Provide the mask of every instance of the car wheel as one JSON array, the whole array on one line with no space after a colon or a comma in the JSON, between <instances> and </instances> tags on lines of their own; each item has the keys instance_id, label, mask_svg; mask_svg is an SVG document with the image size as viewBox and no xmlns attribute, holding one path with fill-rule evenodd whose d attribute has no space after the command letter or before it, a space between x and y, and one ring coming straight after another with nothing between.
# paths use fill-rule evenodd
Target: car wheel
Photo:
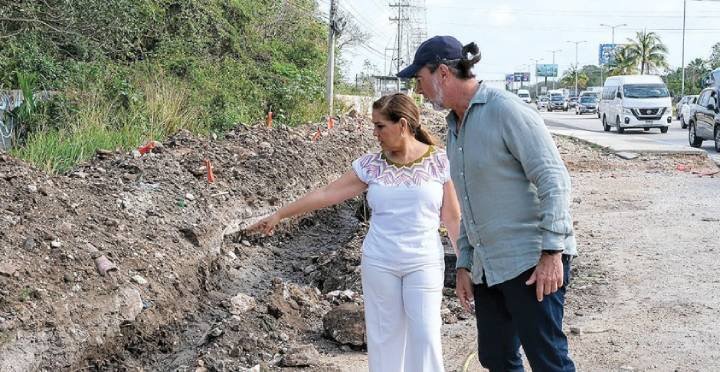
<instances>
[{"instance_id":1,"label":"car wheel","mask_svg":"<svg viewBox=\"0 0 720 372\"><path fill-rule=\"evenodd\" d=\"M649 128L644 128L644 131L648 131L651 129Z\"/></svg>"},{"instance_id":2,"label":"car wheel","mask_svg":"<svg viewBox=\"0 0 720 372\"><path fill-rule=\"evenodd\" d=\"M695 147L697 148L701 147L703 140L700 138L696 136L696 127L695 123L691 121L689 124L688 135L689 144L691 147Z\"/></svg>"},{"instance_id":3,"label":"car wheel","mask_svg":"<svg viewBox=\"0 0 720 372\"><path fill-rule=\"evenodd\" d=\"M617 132L620 134L624 134L625 130L625 129L620 126L620 118L618 117L616 117L616 124Z\"/></svg>"},{"instance_id":4,"label":"car wheel","mask_svg":"<svg viewBox=\"0 0 720 372\"><path fill-rule=\"evenodd\" d=\"M610 127L607 123L607 119L604 115L602 118L603 131L604 130L605 132L609 132L611 128Z\"/></svg>"},{"instance_id":5,"label":"car wheel","mask_svg":"<svg viewBox=\"0 0 720 372\"><path fill-rule=\"evenodd\" d=\"M720 127L716 127L715 129L714 142L715 151L720 153Z\"/></svg>"},{"instance_id":6,"label":"car wheel","mask_svg":"<svg viewBox=\"0 0 720 372\"><path fill-rule=\"evenodd\" d=\"M663 127L661 127L660 130L661 133L667 133L669 129L669 127L667 126Z\"/></svg>"}]
</instances>

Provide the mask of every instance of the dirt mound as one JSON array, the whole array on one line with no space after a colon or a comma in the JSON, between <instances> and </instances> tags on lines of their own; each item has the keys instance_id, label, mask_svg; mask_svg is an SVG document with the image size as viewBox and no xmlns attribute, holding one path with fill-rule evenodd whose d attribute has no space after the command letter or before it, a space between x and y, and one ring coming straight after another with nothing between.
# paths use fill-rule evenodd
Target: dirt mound
<instances>
[{"instance_id":1,"label":"dirt mound","mask_svg":"<svg viewBox=\"0 0 720 372\"><path fill-rule=\"evenodd\" d=\"M30 370L115 365L104 357L110 354L123 355L132 349L134 333L145 335L162 332L167 324L178 323L199 309L203 301L212 297L212 283L223 259L259 247L253 243L245 249L224 248L223 239L251 220L269 212L274 207L336 177L347 170L351 161L375 145L368 123L361 126L354 120L339 123L335 129L317 136L314 127L290 128L239 127L220 140L196 138L187 133L180 133L145 155L103 151L91 162L64 176L48 176L7 155L0 155L0 232L3 243L0 249L0 370ZM115 268L102 277L96 268L96 261L104 256ZM161 350L175 349L170 336L157 341ZM205 158L210 161L216 182L209 183ZM255 254L261 254L266 248L261 245Z\"/></svg>"}]
</instances>

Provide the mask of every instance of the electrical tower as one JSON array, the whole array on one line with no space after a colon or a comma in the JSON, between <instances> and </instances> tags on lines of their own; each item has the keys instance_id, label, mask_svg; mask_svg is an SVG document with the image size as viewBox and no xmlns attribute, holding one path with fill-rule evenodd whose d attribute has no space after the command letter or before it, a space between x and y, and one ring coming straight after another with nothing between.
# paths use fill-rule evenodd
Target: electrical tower
<instances>
[{"instance_id":1,"label":"electrical tower","mask_svg":"<svg viewBox=\"0 0 720 372\"><path fill-rule=\"evenodd\" d=\"M390 18L390 20L397 23L397 28L395 40L395 44L391 66L396 68L395 73L399 72L403 66L409 65L413 61L415 50L427 37L426 0L397 0L397 2L389 5L393 10L396 16Z\"/></svg>"}]
</instances>

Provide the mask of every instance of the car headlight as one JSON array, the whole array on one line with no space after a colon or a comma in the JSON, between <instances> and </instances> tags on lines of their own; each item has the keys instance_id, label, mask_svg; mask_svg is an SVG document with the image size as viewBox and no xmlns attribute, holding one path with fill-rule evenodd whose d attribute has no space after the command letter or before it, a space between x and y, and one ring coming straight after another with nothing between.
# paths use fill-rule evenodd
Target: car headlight
<instances>
[{"instance_id":1,"label":"car headlight","mask_svg":"<svg viewBox=\"0 0 720 372\"><path fill-rule=\"evenodd\" d=\"M627 108L623 108L623 114L630 115L632 115L632 113L631 109Z\"/></svg>"}]
</instances>

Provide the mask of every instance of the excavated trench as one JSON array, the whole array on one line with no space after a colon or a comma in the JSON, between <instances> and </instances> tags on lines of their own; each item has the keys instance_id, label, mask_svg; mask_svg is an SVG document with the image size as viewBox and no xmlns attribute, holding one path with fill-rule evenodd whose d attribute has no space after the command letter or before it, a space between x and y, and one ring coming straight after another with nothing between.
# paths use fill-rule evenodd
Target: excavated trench
<instances>
[{"instance_id":1,"label":"excavated trench","mask_svg":"<svg viewBox=\"0 0 720 372\"><path fill-rule=\"evenodd\" d=\"M123 332L124 337L109 355L91 355L82 367L92 370L126 370L193 371L197 368L205 368L210 371L243 370L259 365L277 368L284 353L293 346L311 344L321 352L339 352L338 344L323 337L322 316L333 305L323 298L329 291L352 289L359 292L360 245L368 225L362 220L365 209L362 200L353 200L285 224L271 237L250 236L241 231L235 231L246 223L235 224L233 228L225 228L219 255L204 261L197 267L195 280L199 283L193 309L177 316L172 323L160 327L156 332L146 333L142 323L128 324ZM241 314L232 314L230 299L239 294L243 294L254 298L256 302L254 310ZM306 301L296 301L295 292L303 293Z\"/></svg>"}]
</instances>

